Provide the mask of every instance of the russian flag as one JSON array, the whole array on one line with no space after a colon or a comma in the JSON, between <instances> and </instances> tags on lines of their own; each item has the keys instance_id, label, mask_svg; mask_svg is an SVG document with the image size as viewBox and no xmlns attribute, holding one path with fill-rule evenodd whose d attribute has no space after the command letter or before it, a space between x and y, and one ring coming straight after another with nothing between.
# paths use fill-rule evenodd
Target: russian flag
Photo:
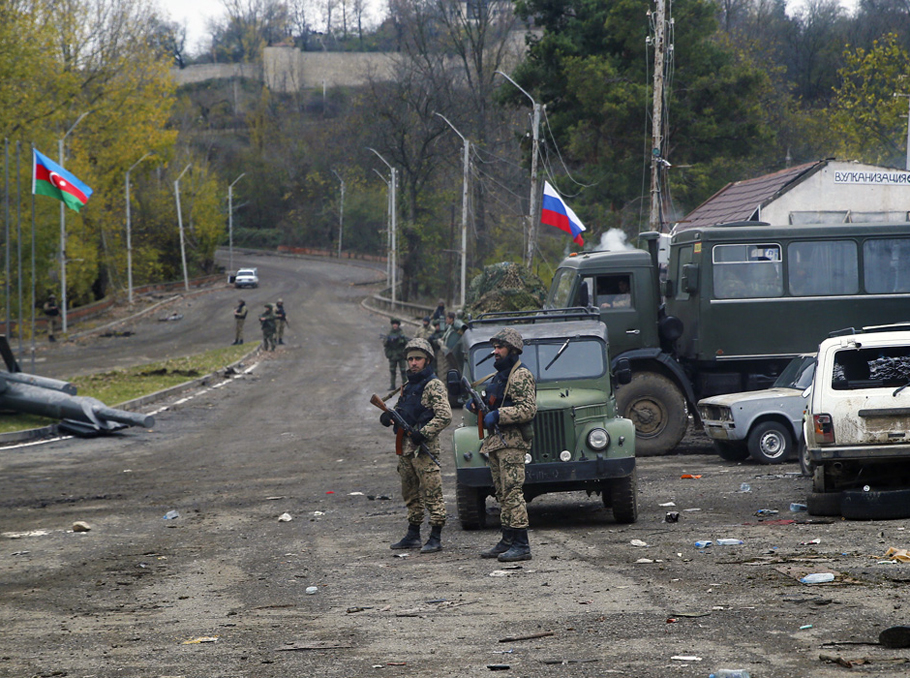
<instances>
[{"instance_id":1,"label":"russian flag","mask_svg":"<svg viewBox=\"0 0 910 678\"><path fill-rule=\"evenodd\" d=\"M574 212L562 199L551 185L545 181L543 195L541 219L541 223L552 226L564 231L572 236L574 242L580 246L585 245L581 233L585 231L585 227Z\"/></svg>"}]
</instances>

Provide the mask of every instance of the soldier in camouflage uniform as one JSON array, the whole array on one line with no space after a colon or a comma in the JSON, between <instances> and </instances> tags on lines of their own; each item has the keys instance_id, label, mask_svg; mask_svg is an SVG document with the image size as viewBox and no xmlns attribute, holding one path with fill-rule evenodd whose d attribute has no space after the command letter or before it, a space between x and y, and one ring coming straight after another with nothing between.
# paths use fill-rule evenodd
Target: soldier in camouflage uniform
<instances>
[{"instance_id":1,"label":"soldier in camouflage uniform","mask_svg":"<svg viewBox=\"0 0 910 678\"><path fill-rule=\"evenodd\" d=\"M390 318L391 329L389 333L383 337L384 350L385 355L389 362L390 378L390 389L396 389L396 372L400 371L403 386L407 378L407 364L405 356L405 349L408 339L401 329L401 321L397 318Z\"/></svg>"},{"instance_id":2,"label":"soldier in camouflage uniform","mask_svg":"<svg viewBox=\"0 0 910 678\"><path fill-rule=\"evenodd\" d=\"M422 320L422 324L420 328L415 332L415 338L419 338L428 339L433 334L434 330L430 323L430 316L425 316Z\"/></svg>"},{"instance_id":3,"label":"soldier in camouflage uniform","mask_svg":"<svg viewBox=\"0 0 910 678\"><path fill-rule=\"evenodd\" d=\"M276 322L276 318L274 313L272 304L268 303L265 306L265 312L258 318L260 322L263 336L263 350L274 351L276 344L275 340Z\"/></svg>"},{"instance_id":4,"label":"soldier in camouflage uniform","mask_svg":"<svg viewBox=\"0 0 910 678\"><path fill-rule=\"evenodd\" d=\"M537 411L535 381L531 372L522 365L519 357L523 349L523 340L518 332L511 328L502 330L492 337L495 359L494 366L497 370L483 396L491 411L484 417L484 424L490 434L485 437L480 453L488 455L496 497L501 507L502 538L494 547L481 553L482 558L496 558L503 562L530 560L531 554L528 539L528 516L523 491L525 476L525 455L530 450L533 433L532 423ZM469 410L476 413L478 409L473 400L467 404Z\"/></svg>"},{"instance_id":5,"label":"soldier in camouflage uniform","mask_svg":"<svg viewBox=\"0 0 910 678\"><path fill-rule=\"evenodd\" d=\"M416 432L405 438L398 466L402 489L402 495L408 510L408 529L404 538L391 545L391 549L405 549L420 548L423 554L441 550L441 530L446 520L446 511L443 497L440 468L437 462L441 455L441 447L438 436L451 423L452 415L445 387L431 369L432 348L426 340L418 338L410 341L406 348L408 367L407 379L395 409ZM420 531L425 511L429 514L430 536L421 548ZM392 416L384 411L379 420L385 426L393 425Z\"/></svg>"}]
</instances>

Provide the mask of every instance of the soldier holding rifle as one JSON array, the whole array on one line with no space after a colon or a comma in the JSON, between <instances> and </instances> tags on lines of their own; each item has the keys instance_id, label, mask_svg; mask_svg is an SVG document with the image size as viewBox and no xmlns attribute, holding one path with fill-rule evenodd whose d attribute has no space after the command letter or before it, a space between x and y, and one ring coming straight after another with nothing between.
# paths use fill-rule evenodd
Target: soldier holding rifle
<instances>
[{"instance_id":1,"label":"soldier holding rifle","mask_svg":"<svg viewBox=\"0 0 910 678\"><path fill-rule=\"evenodd\" d=\"M533 420L536 414L536 385L533 375L520 361L523 345L522 337L516 330L509 328L500 331L491 338L495 359L494 366L497 371L486 390L485 397L478 403L479 395L473 394L466 408L482 417L484 427L490 434L485 437L480 452L488 456L496 497L501 507L502 538L494 547L481 553L482 558L496 558L503 562L530 560L531 554L528 539L528 516L523 491L525 476L524 462L526 453L530 450L533 433Z\"/></svg>"},{"instance_id":2,"label":"soldier holding rifle","mask_svg":"<svg viewBox=\"0 0 910 678\"><path fill-rule=\"evenodd\" d=\"M423 554L441 550L441 530L446 520L446 511L443 496L439 463L441 448L438 436L451 423L452 415L445 386L436 376L430 365L434 354L431 346L425 339L417 338L407 343L405 350L408 367L407 380L394 410L389 410L378 396L373 396L370 402L384 410L379 421L385 426L394 426L397 435L396 452L400 455L397 468L401 479L402 493L408 511L408 531L401 540L391 545L392 549L420 549ZM421 548L420 530L425 512L429 514L430 536Z\"/></svg>"}]
</instances>

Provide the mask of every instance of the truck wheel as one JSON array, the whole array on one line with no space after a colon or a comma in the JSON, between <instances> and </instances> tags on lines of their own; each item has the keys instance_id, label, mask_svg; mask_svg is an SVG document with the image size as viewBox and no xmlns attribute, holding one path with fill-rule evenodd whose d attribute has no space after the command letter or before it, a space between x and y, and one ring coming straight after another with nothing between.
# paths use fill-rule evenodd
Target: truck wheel
<instances>
[{"instance_id":1,"label":"truck wheel","mask_svg":"<svg viewBox=\"0 0 910 678\"><path fill-rule=\"evenodd\" d=\"M476 530L486 528L486 502L487 490L480 488L472 487L456 482L456 501L458 516L463 530Z\"/></svg>"},{"instance_id":2,"label":"truck wheel","mask_svg":"<svg viewBox=\"0 0 910 678\"><path fill-rule=\"evenodd\" d=\"M754 426L748 437L748 447L749 453L755 461L764 464L781 464L790 457L793 447L792 436L783 424L776 421L766 421Z\"/></svg>"},{"instance_id":3,"label":"truck wheel","mask_svg":"<svg viewBox=\"0 0 910 678\"><path fill-rule=\"evenodd\" d=\"M807 511L809 515L820 516L841 516L842 492L822 493L813 492L808 494L807 499Z\"/></svg>"},{"instance_id":4,"label":"truck wheel","mask_svg":"<svg viewBox=\"0 0 910 678\"><path fill-rule=\"evenodd\" d=\"M635 468L630 476L614 479L610 483L610 496L614 518L617 523L628 524L636 522L637 518L637 480ZM606 492L603 499L606 505Z\"/></svg>"},{"instance_id":5,"label":"truck wheel","mask_svg":"<svg viewBox=\"0 0 910 678\"><path fill-rule=\"evenodd\" d=\"M642 457L666 454L673 450L685 434L688 424L684 396L670 379L656 373L642 372L633 375L631 382L618 388L616 394L617 405L621 415L633 421L636 431L636 456Z\"/></svg>"},{"instance_id":6,"label":"truck wheel","mask_svg":"<svg viewBox=\"0 0 910 678\"><path fill-rule=\"evenodd\" d=\"M842 493L841 514L845 519L860 520L879 520L902 519L910 517L910 490L906 489L881 491L846 490Z\"/></svg>"},{"instance_id":7,"label":"truck wheel","mask_svg":"<svg viewBox=\"0 0 910 678\"><path fill-rule=\"evenodd\" d=\"M735 462L739 462L743 461L749 457L749 453L748 448L740 444L737 444L724 441L713 440L712 443L719 456L726 461Z\"/></svg>"}]
</instances>

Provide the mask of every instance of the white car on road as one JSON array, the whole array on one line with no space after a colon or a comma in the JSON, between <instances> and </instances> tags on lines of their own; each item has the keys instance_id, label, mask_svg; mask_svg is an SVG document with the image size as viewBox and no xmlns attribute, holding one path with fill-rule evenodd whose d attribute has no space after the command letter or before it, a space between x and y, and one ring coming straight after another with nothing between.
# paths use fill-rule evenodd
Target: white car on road
<instances>
[{"instance_id":1,"label":"white car on road","mask_svg":"<svg viewBox=\"0 0 910 678\"><path fill-rule=\"evenodd\" d=\"M238 288L249 287L254 288L258 287L259 282L258 273L256 268L243 268L238 270L238 271L234 277L234 285Z\"/></svg>"}]
</instances>

